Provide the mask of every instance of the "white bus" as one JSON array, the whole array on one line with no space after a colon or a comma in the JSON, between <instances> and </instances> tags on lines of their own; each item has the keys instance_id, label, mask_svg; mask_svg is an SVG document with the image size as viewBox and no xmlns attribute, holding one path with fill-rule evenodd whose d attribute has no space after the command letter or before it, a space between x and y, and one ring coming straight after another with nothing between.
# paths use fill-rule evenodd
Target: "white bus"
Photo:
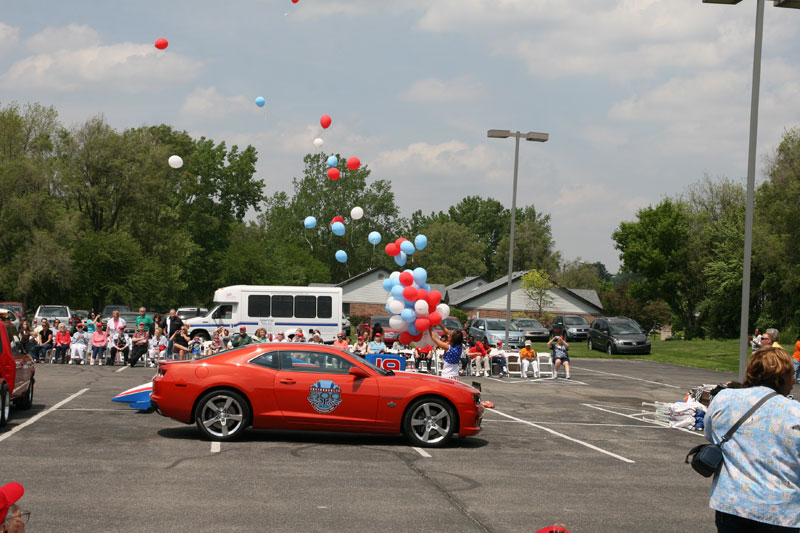
<instances>
[{"instance_id":1,"label":"white bus","mask_svg":"<svg viewBox=\"0 0 800 533\"><path fill-rule=\"evenodd\" d=\"M228 328L231 334L237 333L242 326L247 327L247 333L252 336L256 330L262 327L269 333L275 334L281 331L301 329L307 339L309 329L320 330L324 342L333 342L342 330L342 289L338 287L310 287L237 285L218 289L214 295L214 304L212 310L205 316L191 318L183 321L190 326L190 335L199 336L205 340L210 339L215 329L220 326Z\"/></svg>"}]
</instances>

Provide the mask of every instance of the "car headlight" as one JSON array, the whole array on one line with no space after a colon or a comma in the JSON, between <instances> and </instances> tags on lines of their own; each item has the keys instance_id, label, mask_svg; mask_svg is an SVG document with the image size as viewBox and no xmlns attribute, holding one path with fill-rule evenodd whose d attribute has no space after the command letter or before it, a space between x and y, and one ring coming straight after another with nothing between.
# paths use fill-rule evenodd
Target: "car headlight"
<instances>
[{"instance_id":1,"label":"car headlight","mask_svg":"<svg viewBox=\"0 0 800 533\"><path fill-rule=\"evenodd\" d=\"M567 331L571 333L576 333L577 331L577 329L575 328L567 328Z\"/></svg>"},{"instance_id":2,"label":"car headlight","mask_svg":"<svg viewBox=\"0 0 800 533\"><path fill-rule=\"evenodd\" d=\"M501 340L502 337L499 335L490 335L490 338L491 340L497 342L495 341Z\"/></svg>"}]
</instances>

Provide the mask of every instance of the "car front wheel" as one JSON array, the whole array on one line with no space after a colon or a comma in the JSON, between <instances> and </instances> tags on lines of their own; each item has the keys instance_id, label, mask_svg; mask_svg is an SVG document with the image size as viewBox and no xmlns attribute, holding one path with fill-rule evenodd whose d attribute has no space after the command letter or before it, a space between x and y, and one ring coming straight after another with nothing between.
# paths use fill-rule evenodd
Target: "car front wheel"
<instances>
[{"instance_id":1,"label":"car front wheel","mask_svg":"<svg viewBox=\"0 0 800 533\"><path fill-rule=\"evenodd\" d=\"M451 406L443 399L430 397L417 399L408 409L404 418L404 433L412 445L424 447L442 447L451 439L455 429L456 418Z\"/></svg>"},{"instance_id":2,"label":"car front wheel","mask_svg":"<svg viewBox=\"0 0 800 533\"><path fill-rule=\"evenodd\" d=\"M592 351L593 349L593 345L591 340L590 338L587 342L587 347L589 351Z\"/></svg>"},{"instance_id":3,"label":"car front wheel","mask_svg":"<svg viewBox=\"0 0 800 533\"><path fill-rule=\"evenodd\" d=\"M26 410L31 408L33 404L34 384L34 379L32 378L29 385L28 390L24 397L16 400L16 407L21 410Z\"/></svg>"},{"instance_id":4,"label":"car front wheel","mask_svg":"<svg viewBox=\"0 0 800 533\"><path fill-rule=\"evenodd\" d=\"M209 392L202 396L196 407L195 414L196 423L199 429L212 440L223 441L233 440L241 436L247 427L250 419L250 410L247 401L240 393L230 390L217 390Z\"/></svg>"},{"instance_id":5,"label":"car front wheel","mask_svg":"<svg viewBox=\"0 0 800 533\"><path fill-rule=\"evenodd\" d=\"M609 342L607 346L607 353L608 355L612 355L615 353L614 344Z\"/></svg>"},{"instance_id":6,"label":"car front wheel","mask_svg":"<svg viewBox=\"0 0 800 533\"><path fill-rule=\"evenodd\" d=\"M8 421L10 413L10 394L8 389L6 385L2 384L0 387L0 427L5 426Z\"/></svg>"}]
</instances>

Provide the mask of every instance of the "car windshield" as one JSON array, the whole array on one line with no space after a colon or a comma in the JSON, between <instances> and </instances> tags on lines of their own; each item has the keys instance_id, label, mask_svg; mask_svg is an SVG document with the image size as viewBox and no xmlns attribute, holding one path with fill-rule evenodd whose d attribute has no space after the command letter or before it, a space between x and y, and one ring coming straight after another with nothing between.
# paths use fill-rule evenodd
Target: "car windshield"
<instances>
[{"instance_id":1,"label":"car windshield","mask_svg":"<svg viewBox=\"0 0 800 533\"><path fill-rule=\"evenodd\" d=\"M21 305L5 304L0 304L0 308L8 309L9 310L14 312L18 314L22 314L23 313L23 309Z\"/></svg>"},{"instance_id":2,"label":"car windshield","mask_svg":"<svg viewBox=\"0 0 800 533\"><path fill-rule=\"evenodd\" d=\"M613 323L609 325L609 330L612 335L619 335L642 334L643 332L636 323L630 322L623 323Z\"/></svg>"},{"instance_id":3,"label":"car windshield","mask_svg":"<svg viewBox=\"0 0 800 533\"><path fill-rule=\"evenodd\" d=\"M584 325L588 325L588 322L582 317L565 317L564 320L565 325L580 326Z\"/></svg>"},{"instance_id":4,"label":"car windshield","mask_svg":"<svg viewBox=\"0 0 800 533\"><path fill-rule=\"evenodd\" d=\"M446 328L450 330L459 330L463 328L460 323L457 319L448 317L442 320L442 324Z\"/></svg>"},{"instance_id":5,"label":"car windshield","mask_svg":"<svg viewBox=\"0 0 800 533\"><path fill-rule=\"evenodd\" d=\"M536 328L543 328L543 325L539 321L532 319L521 319L516 322L517 327Z\"/></svg>"},{"instance_id":6,"label":"car windshield","mask_svg":"<svg viewBox=\"0 0 800 533\"><path fill-rule=\"evenodd\" d=\"M375 317L373 317L372 322L373 326L379 324L383 328L388 328L389 326L389 317L379 316Z\"/></svg>"},{"instance_id":7,"label":"car windshield","mask_svg":"<svg viewBox=\"0 0 800 533\"><path fill-rule=\"evenodd\" d=\"M63 317L67 316L67 311L66 307L42 307L39 311L39 317Z\"/></svg>"},{"instance_id":8,"label":"car windshield","mask_svg":"<svg viewBox=\"0 0 800 533\"><path fill-rule=\"evenodd\" d=\"M488 330L505 330L506 324L504 320L487 320L486 322ZM513 323L509 323L509 331L518 331L518 327Z\"/></svg>"}]
</instances>

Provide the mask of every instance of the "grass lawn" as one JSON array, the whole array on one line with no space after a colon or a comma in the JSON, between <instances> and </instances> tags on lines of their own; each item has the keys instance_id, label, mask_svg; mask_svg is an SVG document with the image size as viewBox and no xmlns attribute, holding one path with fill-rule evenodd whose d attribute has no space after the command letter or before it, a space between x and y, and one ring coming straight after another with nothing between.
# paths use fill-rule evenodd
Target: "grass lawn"
<instances>
[{"instance_id":1,"label":"grass lawn","mask_svg":"<svg viewBox=\"0 0 800 533\"><path fill-rule=\"evenodd\" d=\"M723 340L699 339L686 341L677 340L669 341L653 340L651 355L614 355L610 356L603 352L597 351L590 352L585 341L577 341L570 343L569 354L571 358L602 358L625 359L640 359L685 366L738 373L739 343L738 339ZM537 352L548 350L545 342L538 342L533 344Z\"/></svg>"}]
</instances>

